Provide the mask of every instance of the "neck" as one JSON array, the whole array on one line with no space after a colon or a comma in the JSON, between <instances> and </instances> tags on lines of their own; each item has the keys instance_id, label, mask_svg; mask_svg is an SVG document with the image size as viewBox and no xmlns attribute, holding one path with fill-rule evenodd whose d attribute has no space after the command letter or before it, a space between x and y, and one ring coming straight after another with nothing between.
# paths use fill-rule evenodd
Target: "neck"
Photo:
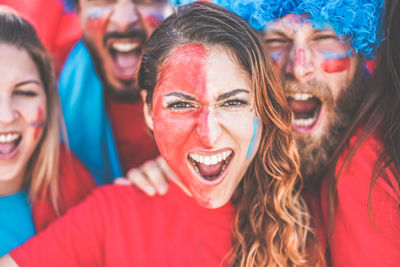
<instances>
[{"instance_id":1,"label":"neck","mask_svg":"<svg viewBox=\"0 0 400 267\"><path fill-rule=\"evenodd\" d=\"M23 186L23 178L21 174L21 177L16 177L11 179L5 180L1 180L0 178L0 196L5 196L17 193L17 192L21 191L21 190Z\"/></svg>"}]
</instances>

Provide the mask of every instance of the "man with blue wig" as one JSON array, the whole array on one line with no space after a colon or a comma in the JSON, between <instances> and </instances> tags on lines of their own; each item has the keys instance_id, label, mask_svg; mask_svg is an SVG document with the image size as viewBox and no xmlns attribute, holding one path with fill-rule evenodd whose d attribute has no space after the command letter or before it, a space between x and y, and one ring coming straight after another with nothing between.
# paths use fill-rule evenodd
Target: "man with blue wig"
<instances>
[{"instance_id":1,"label":"man with blue wig","mask_svg":"<svg viewBox=\"0 0 400 267\"><path fill-rule=\"evenodd\" d=\"M307 195L311 192L310 205L314 211L316 222L319 218L318 213L322 210L321 228L325 229L328 238L327 261L333 266L400 266L400 217L399 206L389 182L393 175L387 171L381 175L372 191L370 185L371 178L380 148L380 144L376 136L364 136L363 143L355 143L362 134L359 130L355 136L348 136L347 131L356 128L353 120L358 111L359 103L370 96L363 94L370 75L365 66L366 60L373 58L377 47L384 37L380 35L380 23L385 4L384 0L288 0L284 1L242 0L233 1L225 0L212 0L244 18L263 35L272 58L280 74L289 105L292 111L292 127L301 158L301 168ZM358 144L359 148L349 155L348 151Z\"/></svg>"}]
</instances>

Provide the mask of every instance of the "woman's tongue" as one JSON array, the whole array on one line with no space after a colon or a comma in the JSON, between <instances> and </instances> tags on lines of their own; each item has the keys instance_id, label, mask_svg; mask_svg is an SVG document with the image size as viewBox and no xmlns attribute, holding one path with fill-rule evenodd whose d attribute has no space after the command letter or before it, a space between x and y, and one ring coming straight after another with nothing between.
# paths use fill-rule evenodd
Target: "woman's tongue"
<instances>
[{"instance_id":1,"label":"woman's tongue","mask_svg":"<svg viewBox=\"0 0 400 267\"><path fill-rule=\"evenodd\" d=\"M205 179L210 180L214 180L221 172L224 161L221 161L216 164L212 165L206 165L198 162L197 165L200 173Z\"/></svg>"},{"instance_id":2,"label":"woman's tongue","mask_svg":"<svg viewBox=\"0 0 400 267\"><path fill-rule=\"evenodd\" d=\"M117 76L121 79L126 80L134 78L138 65L140 57L138 56L136 52L132 52L128 53L116 53L115 57L114 58L114 63L115 69Z\"/></svg>"},{"instance_id":3,"label":"woman's tongue","mask_svg":"<svg viewBox=\"0 0 400 267\"><path fill-rule=\"evenodd\" d=\"M2 155L6 155L10 153L14 150L15 146L15 143L13 142L11 143L0 143L0 154Z\"/></svg>"}]
</instances>

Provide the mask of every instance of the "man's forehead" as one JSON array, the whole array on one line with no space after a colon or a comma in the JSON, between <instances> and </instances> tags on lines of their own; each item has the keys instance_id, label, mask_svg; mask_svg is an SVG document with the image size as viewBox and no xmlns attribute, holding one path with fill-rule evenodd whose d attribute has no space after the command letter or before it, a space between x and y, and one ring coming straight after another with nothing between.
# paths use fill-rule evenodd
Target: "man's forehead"
<instances>
[{"instance_id":1,"label":"man's forehead","mask_svg":"<svg viewBox=\"0 0 400 267\"><path fill-rule=\"evenodd\" d=\"M337 34L330 28L328 23L323 29L318 29L313 27L311 20L312 18L307 14L300 15L294 14L288 14L283 17L270 22L268 24L264 31L265 34L276 34L278 35L289 36L297 34L301 34L310 35L315 34L321 32L328 32L335 35Z\"/></svg>"}]
</instances>

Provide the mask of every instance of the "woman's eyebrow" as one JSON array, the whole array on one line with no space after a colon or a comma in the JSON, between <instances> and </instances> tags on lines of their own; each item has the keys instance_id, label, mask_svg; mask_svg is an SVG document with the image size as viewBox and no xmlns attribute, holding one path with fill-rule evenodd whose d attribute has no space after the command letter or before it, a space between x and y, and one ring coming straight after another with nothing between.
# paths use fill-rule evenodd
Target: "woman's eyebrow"
<instances>
[{"instance_id":1,"label":"woman's eyebrow","mask_svg":"<svg viewBox=\"0 0 400 267\"><path fill-rule=\"evenodd\" d=\"M250 94L250 92L248 90L244 89L234 89L234 90L224 93L218 96L217 101L220 101L228 98L241 93L245 93Z\"/></svg>"},{"instance_id":2,"label":"woman's eyebrow","mask_svg":"<svg viewBox=\"0 0 400 267\"><path fill-rule=\"evenodd\" d=\"M196 98L190 95L180 92L174 92L164 95L167 96L173 96L185 99L185 100L196 101Z\"/></svg>"},{"instance_id":3,"label":"woman's eyebrow","mask_svg":"<svg viewBox=\"0 0 400 267\"><path fill-rule=\"evenodd\" d=\"M40 86L43 86L42 82L38 80L26 80L21 82L17 84L16 83L16 87L26 85L24 84L28 84L32 83L36 84Z\"/></svg>"}]
</instances>

